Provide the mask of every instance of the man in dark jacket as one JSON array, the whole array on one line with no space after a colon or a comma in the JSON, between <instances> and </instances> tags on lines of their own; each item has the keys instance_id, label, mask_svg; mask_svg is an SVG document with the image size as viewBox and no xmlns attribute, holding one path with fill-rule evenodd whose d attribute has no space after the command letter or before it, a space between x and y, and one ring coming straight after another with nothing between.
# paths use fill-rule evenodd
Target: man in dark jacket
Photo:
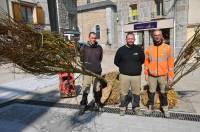
<instances>
[{"instance_id":1,"label":"man in dark jacket","mask_svg":"<svg viewBox=\"0 0 200 132\"><path fill-rule=\"evenodd\" d=\"M86 44L81 47L81 59L86 69L95 73L101 75L102 70L101 66L101 62L103 57L103 50L101 46L97 43L96 38L96 33L92 32L90 32L89 35L89 40ZM94 78L94 77L86 75L83 75L83 94L82 99L80 103L82 111L83 114L88 103L88 99L87 98L90 91L90 87L93 82L93 89L95 101L95 105L97 105L97 108L100 104L100 100L101 94L100 88L101 87L97 86L97 79Z\"/></svg>"},{"instance_id":2,"label":"man in dark jacket","mask_svg":"<svg viewBox=\"0 0 200 132\"><path fill-rule=\"evenodd\" d=\"M142 65L144 62L145 56L143 51L142 48L136 45L134 45L135 39L135 35L132 33L128 33L126 37L126 40L127 44L119 48L116 53L114 61L114 64L119 67L119 71L120 73L119 77L120 83L120 98L121 102L120 107L120 114L123 115L125 114L125 111L128 105L128 92L130 87L131 87L132 99L132 108L134 113L135 111L135 114L139 114L140 110L139 107L140 97L141 81L141 77Z\"/></svg>"}]
</instances>

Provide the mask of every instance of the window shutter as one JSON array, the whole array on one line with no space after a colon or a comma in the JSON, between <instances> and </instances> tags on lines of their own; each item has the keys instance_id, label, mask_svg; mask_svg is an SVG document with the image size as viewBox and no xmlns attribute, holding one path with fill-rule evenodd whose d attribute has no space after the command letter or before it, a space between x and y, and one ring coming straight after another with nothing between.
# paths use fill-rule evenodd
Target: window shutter
<instances>
[{"instance_id":1,"label":"window shutter","mask_svg":"<svg viewBox=\"0 0 200 132\"><path fill-rule=\"evenodd\" d=\"M44 24L44 12L42 8L43 7L36 7L37 17L37 24Z\"/></svg>"},{"instance_id":2,"label":"window shutter","mask_svg":"<svg viewBox=\"0 0 200 132\"><path fill-rule=\"evenodd\" d=\"M18 22L20 22L22 20L21 15L20 4L16 2L12 2L13 12L14 20Z\"/></svg>"}]
</instances>

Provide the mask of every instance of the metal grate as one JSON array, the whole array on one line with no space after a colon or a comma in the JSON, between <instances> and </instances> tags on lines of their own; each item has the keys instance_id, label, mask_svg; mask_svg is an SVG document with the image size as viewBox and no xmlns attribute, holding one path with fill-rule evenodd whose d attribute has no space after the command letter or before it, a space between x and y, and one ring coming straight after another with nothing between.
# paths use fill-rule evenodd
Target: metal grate
<instances>
[{"instance_id":1,"label":"metal grate","mask_svg":"<svg viewBox=\"0 0 200 132\"><path fill-rule=\"evenodd\" d=\"M16 103L25 104L34 105L50 107L68 108L69 109L79 109L79 105L77 104L68 104L64 103L50 102L46 101L28 100L20 99L16 99L2 104L0 104L0 108ZM200 122L200 115L194 114L185 113L177 112L170 112L170 118L167 119L184 120L191 121ZM107 107L103 107L100 112L104 112L117 114L121 111L120 110L119 108L112 108L105 106ZM165 118L163 114L162 113L158 111L154 111L152 114L148 115L143 114L142 116L150 117ZM134 112L132 110L128 109L126 112L127 115L134 115ZM90 111L93 111L91 108ZM144 113L144 111L141 112Z\"/></svg>"}]
</instances>

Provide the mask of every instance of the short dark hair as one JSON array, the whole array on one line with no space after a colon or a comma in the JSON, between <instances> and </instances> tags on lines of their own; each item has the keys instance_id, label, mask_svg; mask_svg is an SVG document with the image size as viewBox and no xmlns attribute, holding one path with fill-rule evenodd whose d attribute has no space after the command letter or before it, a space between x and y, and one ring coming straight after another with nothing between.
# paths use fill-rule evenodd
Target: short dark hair
<instances>
[{"instance_id":1,"label":"short dark hair","mask_svg":"<svg viewBox=\"0 0 200 132\"><path fill-rule=\"evenodd\" d=\"M152 37L155 31L156 33L157 31L161 33L162 37L163 35L162 30L160 29L156 29L152 31Z\"/></svg>"},{"instance_id":2,"label":"short dark hair","mask_svg":"<svg viewBox=\"0 0 200 132\"><path fill-rule=\"evenodd\" d=\"M129 35L133 35L134 37L134 33L132 32L128 32L126 35L126 40Z\"/></svg>"},{"instance_id":3,"label":"short dark hair","mask_svg":"<svg viewBox=\"0 0 200 132\"><path fill-rule=\"evenodd\" d=\"M96 34L95 32L90 32L89 35L90 38L91 34L97 35Z\"/></svg>"}]
</instances>

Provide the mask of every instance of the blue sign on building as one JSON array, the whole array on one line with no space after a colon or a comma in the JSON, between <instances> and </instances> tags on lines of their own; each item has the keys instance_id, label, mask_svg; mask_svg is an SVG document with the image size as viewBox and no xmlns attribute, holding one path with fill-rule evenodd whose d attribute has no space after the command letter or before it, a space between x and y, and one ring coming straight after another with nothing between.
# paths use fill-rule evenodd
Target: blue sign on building
<instances>
[{"instance_id":1,"label":"blue sign on building","mask_svg":"<svg viewBox=\"0 0 200 132\"><path fill-rule=\"evenodd\" d=\"M147 22L149 23L144 23L134 24L134 30L148 29L157 28L157 22Z\"/></svg>"}]
</instances>

